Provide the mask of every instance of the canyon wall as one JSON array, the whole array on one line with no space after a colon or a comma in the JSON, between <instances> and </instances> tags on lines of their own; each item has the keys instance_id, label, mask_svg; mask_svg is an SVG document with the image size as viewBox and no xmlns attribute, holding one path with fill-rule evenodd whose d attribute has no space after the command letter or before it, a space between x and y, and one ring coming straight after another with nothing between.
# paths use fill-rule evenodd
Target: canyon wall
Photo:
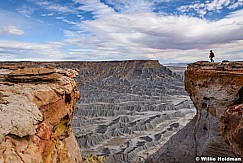
<instances>
[{"instance_id":1,"label":"canyon wall","mask_svg":"<svg viewBox=\"0 0 243 163\"><path fill-rule=\"evenodd\" d=\"M171 138L162 148L148 158L146 162L191 162L195 162L196 156L202 156L217 157L219 156L228 158L235 157L239 157L243 158L243 120L242 116L243 110L243 62L228 62L227 61L220 63L198 62L191 64L189 64L185 73L185 87L195 106L197 112L195 116L184 128L174 135Z\"/></svg>"},{"instance_id":2,"label":"canyon wall","mask_svg":"<svg viewBox=\"0 0 243 163\"><path fill-rule=\"evenodd\" d=\"M72 125L73 131L76 137L84 158L89 158L90 155L102 156L100 158L105 158L105 162L109 163L116 162L142 162L151 154L160 148L172 135L185 126L192 118L195 114L195 109L184 88L183 76L175 73L155 60L128 60L126 61L103 61L87 62L83 61L51 62L5 62L2 66L14 68L17 64L19 68L28 66L29 68L33 68L37 66L42 66L51 68L66 69L71 73L73 68L78 71L76 79L78 83L78 89L81 93L81 97L77 102ZM19 78L10 76L11 80L15 81ZM38 82L38 75L34 80Z\"/></svg>"},{"instance_id":3,"label":"canyon wall","mask_svg":"<svg viewBox=\"0 0 243 163\"><path fill-rule=\"evenodd\" d=\"M19 63L8 64L10 63L1 63L0 66L0 162L9 163L50 163L54 162L73 163L78 163L82 162L80 150L71 128L74 111L74 106L79 97L79 92L77 89L77 85L74 79L75 75L75 71L64 71L64 70L45 67L41 67L40 65L30 66Z\"/></svg>"}]
</instances>

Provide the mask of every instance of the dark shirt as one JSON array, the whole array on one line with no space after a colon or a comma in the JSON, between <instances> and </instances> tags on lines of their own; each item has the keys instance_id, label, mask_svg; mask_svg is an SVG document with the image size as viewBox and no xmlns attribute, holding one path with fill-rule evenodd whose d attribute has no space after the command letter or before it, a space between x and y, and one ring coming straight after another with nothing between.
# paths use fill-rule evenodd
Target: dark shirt
<instances>
[{"instance_id":1,"label":"dark shirt","mask_svg":"<svg viewBox=\"0 0 243 163\"><path fill-rule=\"evenodd\" d=\"M208 57L212 58L215 57L213 52L210 52L210 56Z\"/></svg>"}]
</instances>

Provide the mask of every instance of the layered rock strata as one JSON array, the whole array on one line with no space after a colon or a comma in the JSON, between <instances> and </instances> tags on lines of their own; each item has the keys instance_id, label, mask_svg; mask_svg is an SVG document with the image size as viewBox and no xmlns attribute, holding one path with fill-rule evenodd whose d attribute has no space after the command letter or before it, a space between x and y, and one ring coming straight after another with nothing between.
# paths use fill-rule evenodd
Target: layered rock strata
<instances>
[{"instance_id":1,"label":"layered rock strata","mask_svg":"<svg viewBox=\"0 0 243 163\"><path fill-rule=\"evenodd\" d=\"M73 163L77 163L82 162L81 154L76 140L72 132L71 126L74 110L74 106L79 97L79 92L75 81L73 72L37 66L30 68L16 64L16 66L1 63L0 70L0 162L9 163L50 163L54 162Z\"/></svg>"},{"instance_id":2,"label":"layered rock strata","mask_svg":"<svg viewBox=\"0 0 243 163\"><path fill-rule=\"evenodd\" d=\"M82 95L80 99L77 103L77 109L74 115L74 119L72 124L74 133L77 138L80 147L82 151L82 156L89 158L88 156L105 156L105 162L143 162L150 154L155 152L159 148L175 133L179 130L192 118L195 113L192 103L189 98L184 89L183 77L172 71L155 60L134 60L130 61L77 62L21 62L17 64L19 68L26 66L34 68L38 64L46 67L67 68L78 70L78 74L77 78L78 84L78 88ZM5 64L14 69L16 64L9 62Z\"/></svg>"},{"instance_id":3,"label":"layered rock strata","mask_svg":"<svg viewBox=\"0 0 243 163\"><path fill-rule=\"evenodd\" d=\"M194 110L191 102L185 91L182 77L174 73L169 69L160 64L158 61L114 61L112 62L86 62L80 63L78 67L79 73L78 79L79 83L79 89L82 95L77 104L78 109L75 115L73 123L73 128L83 154L88 155L92 154L106 156L105 162L142 162L146 157L152 153L167 140L172 135L184 126L191 118L194 114Z\"/></svg>"},{"instance_id":4,"label":"layered rock strata","mask_svg":"<svg viewBox=\"0 0 243 163\"><path fill-rule=\"evenodd\" d=\"M195 106L197 111L196 115L191 122L190 122L181 130L176 134L159 150L147 159L147 162L195 162L196 156L223 157L229 160L230 158L239 157L243 158L243 148L242 144L243 140L243 120L242 115L243 109L242 105L243 101L243 62L225 62L219 63L198 62L191 64L189 64L185 73L185 87Z\"/></svg>"}]
</instances>

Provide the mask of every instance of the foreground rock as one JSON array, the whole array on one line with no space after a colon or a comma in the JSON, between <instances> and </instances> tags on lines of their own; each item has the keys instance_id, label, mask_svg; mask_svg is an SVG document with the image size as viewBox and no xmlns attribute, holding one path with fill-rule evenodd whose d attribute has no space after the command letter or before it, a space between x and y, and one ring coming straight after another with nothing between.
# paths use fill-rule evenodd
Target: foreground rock
<instances>
[{"instance_id":1,"label":"foreground rock","mask_svg":"<svg viewBox=\"0 0 243 163\"><path fill-rule=\"evenodd\" d=\"M22 68L6 65L1 67L0 68L0 139L0 162L13 163L21 162L30 163L39 163L43 162L47 163L54 162L62 162L66 163L75 162L82 162L82 160L77 142L72 132L72 128L71 127L74 109L74 105L79 98L79 94L75 80L72 78L67 76L70 72L65 73L51 68Z\"/></svg>"},{"instance_id":2,"label":"foreground rock","mask_svg":"<svg viewBox=\"0 0 243 163\"><path fill-rule=\"evenodd\" d=\"M147 159L147 162L191 162L195 162L195 156L208 156L217 158L219 156L223 157L229 162L234 157L239 157L243 158L243 119L242 117L243 109L242 105L243 101L243 62L227 62L219 63L198 62L189 65L185 73L185 82L186 90L190 96L197 110L197 114L192 121L176 134L158 151ZM236 161L243 161L243 160L239 159Z\"/></svg>"}]
</instances>

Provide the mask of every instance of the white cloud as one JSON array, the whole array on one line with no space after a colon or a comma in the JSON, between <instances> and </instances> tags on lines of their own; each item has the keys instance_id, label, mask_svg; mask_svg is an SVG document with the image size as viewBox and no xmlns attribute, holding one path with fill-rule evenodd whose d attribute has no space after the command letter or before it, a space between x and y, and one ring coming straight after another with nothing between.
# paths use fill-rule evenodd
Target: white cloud
<instances>
[{"instance_id":1,"label":"white cloud","mask_svg":"<svg viewBox=\"0 0 243 163\"><path fill-rule=\"evenodd\" d=\"M141 12L145 12L152 11L153 7L153 3L154 3L153 1L141 0L122 0L118 1L114 0L107 0L106 2L109 4L114 6L114 8L122 13L128 13Z\"/></svg>"},{"instance_id":2,"label":"white cloud","mask_svg":"<svg viewBox=\"0 0 243 163\"><path fill-rule=\"evenodd\" d=\"M98 0L88 0L90 1L82 0L71 0L75 3L80 5L77 9L80 11L88 12L92 12L93 13L95 18L97 18L101 16L106 15L113 14L114 12L114 10L110 7L106 5Z\"/></svg>"},{"instance_id":3,"label":"white cloud","mask_svg":"<svg viewBox=\"0 0 243 163\"><path fill-rule=\"evenodd\" d=\"M103 17L99 19L89 21L85 21L84 24L88 31L94 34L98 39L102 40L110 41L108 40L118 41L128 45L138 44L139 43L145 46L149 46L160 49L169 48L187 49L189 48L198 47L195 44L205 45L214 43L231 41L243 38L243 33L239 35L239 30L243 30L243 26L240 24L243 17L239 15L237 11L234 16L215 22L210 22L203 19L195 18L184 16L159 16L155 14L151 13L135 14L115 14ZM173 41L173 44L170 42ZM225 37L227 34L227 38Z\"/></svg>"},{"instance_id":4,"label":"white cloud","mask_svg":"<svg viewBox=\"0 0 243 163\"><path fill-rule=\"evenodd\" d=\"M75 9L71 7L66 5L62 5L57 3L49 2L51 1L41 0L37 1L31 0L30 1L38 5L47 10L54 11L52 12L67 13L76 13L76 10Z\"/></svg>"},{"instance_id":5,"label":"white cloud","mask_svg":"<svg viewBox=\"0 0 243 163\"><path fill-rule=\"evenodd\" d=\"M23 35L24 33L24 31L20 29L13 25L8 25L10 26L3 27L2 30L0 26L0 34L4 34L19 35Z\"/></svg>"},{"instance_id":6,"label":"white cloud","mask_svg":"<svg viewBox=\"0 0 243 163\"><path fill-rule=\"evenodd\" d=\"M117 3L113 0L106 0L105 4L97 0L71 0L75 3L76 9L71 5L65 6L51 2L41 0L35 3L49 10L52 17L57 12L63 13L58 15L57 19L66 23L71 26L63 30L65 39L61 42L48 42L36 44L34 43L0 40L0 54L2 60L11 58L15 59L44 60L59 60L63 59L70 60L105 60L138 59L159 59L162 63L171 62L191 62L199 60L208 60L208 49L214 49L216 56L216 60L220 60L234 58L243 59L242 51L243 43L243 10L239 10L230 14L223 19L216 21L209 21L203 18L182 15L180 16L152 13L153 5L156 0L151 1L145 0L122 0ZM194 9L202 16L211 12L219 11L224 7L229 7L236 3L223 0L215 0L202 3L196 3L190 6L184 6L180 8L183 11ZM12 25L12 21L7 24L0 23L0 26L5 27L11 23L13 32L15 27L15 33L22 26L17 23ZM94 20L85 20L81 13L90 12L94 15ZM78 13L78 18L74 21L67 16L71 13ZM115 5L115 10L110 6ZM48 14L44 14L41 16L48 16ZM76 21L80 18L80 22Z\"/></svg>"},{"instance_id":7,"label":"white cloud","mask_svg":"<svg viewBox=\"0 0 243 163\"><path fill-rule=\"evenodd\" d=\"M238 1L234 3L227 7L230 9L237 9L235 8L243 6L243 0L238 0Z\"/></svg>"},{"instance_id":8,"label":"white cloud","mask_svg":"<svg viewBox=\"0 0 243 163\"><path fill-rule=\"evenodd\" d=\"M210 1L205 1L204 3L196 2L194 4L183 6L181 6L177 9L182 12L186 12L191 10L195 10L199 15L203 17L205 15L211 12L217 12L219 13L223 11L221 10L225 7L229 9L233 9L238 7L239 6L243 5L243 3L239 1L235 2L237 1L221 0L214 0Z\"/></svg>"},{"instance_id":9,"label":"white cloud","mask_svg":"<svg viewBox=\"0 0 243 163\"><path fill-rule=\"evenodd\" d=\"M65 19L65 17L56 17L57 20L60 20L70 25L77 25L79 23Z\"/></svg>"},{"instance_id":10,"label":"white cloud","mask_svg":"<svg viewBox=\"0 0 243 163\"><path fill-rule=\"evenodd\" d=\"M1 59L0 60L4 61L5 60L59 60L65 56L65 53L61 51L61 49L64 45L63 43L59 42L51 42L39 44L35 43L25 42L6 40L0 40L0 55L2 55Z\"/></svg>"},{"instance_id":11,"label":"white cloud","mask_svg":"<svg viewBox=\"0 0 243 163\"><path fill-rule=\"evenodd\" d=\"M174 0L118 0L120 1L114 0L105 0L106 3L114 7L115 9L116 10L122 13L128 13L147 12L151 12L159 6L157 6L155 5L164 2L170 2Z\"/></svg>"},{"instance_id":12,"label":"white cloud","mask_svg":"<svg viewBox=\"0 0 243 163\"><path fill-rule=\"evenodd\" d=\"M208 51L210 49L214 49L223 55L216 56L221 59L225 59L230 50L234 49L239 51L242 49L243 31L243 10L236 11L222 20L211 22L204 19L186 16L173 16L159 15L150 12L144 13L123 13L119 14L114 12L113 14L100 16L98 19L86 21L79 24L79 31L65 31L66 43L78 47L77 49L90 49L87 51L72 51L72 54L78 58L82 54L88 53L94 58L103 60L115 57L121 59L134 59L138 58L145 59L159 59L164 62L167 60L184 62L189 61L193 61L207 59ZM225 44L227 49L221 49ZM235 47L236 41L239 46ZM90 35L85 35L82 33L87 33Z\"/></svg>"},{"instance_id":13,"label":"white cloud","mask_svg":"<svg viewBox=\"0 0 243 163\"><path fill-rule=\"evenodd\" d=\"M32 7L29 6L24 5L16 9L19 13L27 17L29 17L34 13L35 9L36 8Z\"/></svg>"},{"instance_id":14,"label":"white cloud","mask_svg":"<svg viewBox=\"0 0 243 163\"><path fill-rule=\"evenodd\" d=\"M53 16L54 15L53 11L52 13L46 13L48 14L44 13L46 14L42 14L39 16L44 16L42 17L49 16Z\"/></svg>"},{"instance_id":15,"label":"white cloud","mask_svg":"<svg viewBox=\"0 0 243 163\"><path fill-rule=\"evenodd\" d=\"M30 29L32 25L38 21L34 22L36 20L34 20L29 17L25 17L27 16L18 13L10 12L6 10L1 10L0 8L0 35L3 34L19 35L19 36L23 35ZM31 20L33 21L30 21Z\"/></svg>"}]
</instances>

